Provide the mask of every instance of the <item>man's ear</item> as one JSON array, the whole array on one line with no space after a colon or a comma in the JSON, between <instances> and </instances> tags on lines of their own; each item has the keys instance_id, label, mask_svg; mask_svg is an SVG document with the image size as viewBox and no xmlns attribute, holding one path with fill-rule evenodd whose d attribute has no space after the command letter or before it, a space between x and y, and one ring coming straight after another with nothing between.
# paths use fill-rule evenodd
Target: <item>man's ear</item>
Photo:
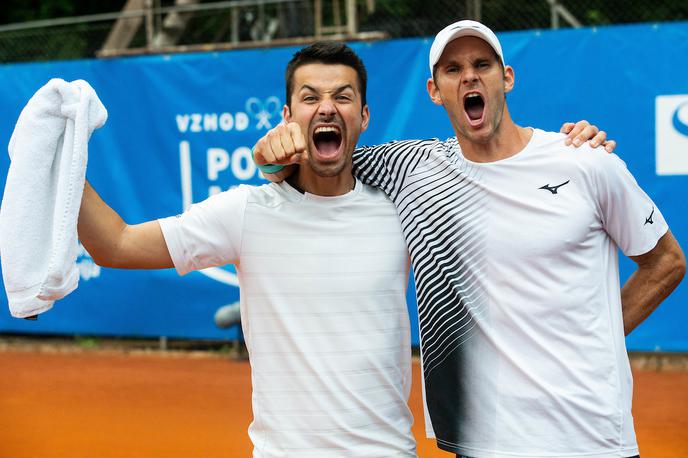
<instances>
[{"instance_id":1,"label":"man's ear","mask_svg":"<svg viewBox=\"0 0 688 458\"><path fill-rule=\"evenodd\" d=\"M362 119L361 132L364 132L367 128L369 123L370 117L369 109L368 105L365 105L362 110Z\"/></svg>"},{"instance_id":2,"label":"man's ear","mask_svg":"<svg viewBox=\"0 0 688 458\"><path fill-rule=\"evenodd\" d=\"M513 67L507 65L504 70L504 87L505 93L509 93L514 88L515 82L515 75Z\"/></svg>"},{"instance_id":3,"label":"man's ear","mask_svg":"<svg viewBox=\"0 0 688 458\"><path fill-rule=\"evenodd\" d=\"M291 116L289 106L285 104L283 107L282 113L282 117L285 122L290 122L290 118Z\"/></svg>"},{"instance_id":4,"label":"man's ear","mask_svg":"<svg viewBox=\"0 0 688 458\"><path fill-rule=\"evenodd\" d=\"M438 88L437 87L433 78L429 78L427 81L427 90L432 102L438 105L442 106L443 102Z\"/></svg>"}]
</instances>

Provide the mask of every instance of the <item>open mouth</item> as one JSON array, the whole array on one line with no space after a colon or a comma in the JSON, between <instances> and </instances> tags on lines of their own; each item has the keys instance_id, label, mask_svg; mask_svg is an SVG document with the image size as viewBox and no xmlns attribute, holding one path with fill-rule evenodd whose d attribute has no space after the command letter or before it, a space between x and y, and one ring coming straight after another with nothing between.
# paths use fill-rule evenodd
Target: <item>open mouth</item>
<instances>
[{"instance_id":1,"label":"open mouth","mask_svg":"<svg viewBox=\"0 0 688 458\"><path fill-rule=\"evenodd\" d=\"M485 108L485 103L483 97L478 93L468 93L464 98L464 108L468 118L471 125L476 126L482 122L484 114Z\"/></svg>"},{"instance_id":2,"label":"open mouth","mask_svg":"<svg viewBox=\"0 0 688 458\"><path fill-rule=\"evenodd\" d=\"M342 138L341 131L338 126L322 126L316 128L313 134L313 142L320 158L325 159L336 158L342 143Z\"/></svg>"}]
</instances>

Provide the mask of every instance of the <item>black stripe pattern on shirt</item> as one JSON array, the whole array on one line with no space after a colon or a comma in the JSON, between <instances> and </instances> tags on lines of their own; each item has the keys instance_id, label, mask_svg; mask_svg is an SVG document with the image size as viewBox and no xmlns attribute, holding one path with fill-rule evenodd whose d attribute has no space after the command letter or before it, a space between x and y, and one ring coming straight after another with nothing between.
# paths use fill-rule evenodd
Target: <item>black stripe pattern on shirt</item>
<instances>
[{"instance_id":1,"label":"black stripe pattern on shirt","mask_svg":"<svg viewBox=\"0 0 688 458\"><path fill-rule=\"evenodd\" d=\"M481 236L486 214L484 203L485 197L480 187L479 170L461 159L458 153L458 144L454 138L444 142L433 140L420 140L401 141L357 150L354 159L354 173L364 182L382 188L396 205L413 264L417 290L421 340L425 376L430 375L454 349L470 338L475 322L485 311L485 298L480 279L484 269L484 237Z\"/></svg>"},{"instance_id":2,"label":"black stripe pattern on shirt","mask_svg":"<svg viewBox=\"0 0 688 458\"><path fill-rule=\"evenodd\" d=\"M443 142L435 139L400 141L359 149L353 154L354 174L365 183L382 188L396 205L405 239L411 256L416 284L420 336L427 405L437 439L447 444L457 444L463 435L465 412L469 404L464 376L477 355L469 353L478 347L470 342L477 331L476 324L485 317L487 300L484 287L485 251L484 237L487 211L485 194L481 186L480 169L462 158L455 137ZM451 451L452 446L442 446Z\"/></svg>"}]
</instances>

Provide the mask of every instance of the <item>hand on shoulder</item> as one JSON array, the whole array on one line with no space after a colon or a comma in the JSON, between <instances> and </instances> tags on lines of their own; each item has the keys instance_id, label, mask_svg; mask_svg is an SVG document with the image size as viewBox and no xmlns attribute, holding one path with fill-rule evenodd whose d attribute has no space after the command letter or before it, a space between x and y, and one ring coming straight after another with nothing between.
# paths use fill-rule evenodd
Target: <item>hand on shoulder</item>
<instances>
[{"instance_id":1,"label":"hand on shoulder","mask_svg":"<svg viewBox=\"0 0 688 458\"><path fill-rule=\"evenodd\" d=\"M607 140L607 136L606 132L601 130L596 126L591 124L586 120L582 120L576 123L568 122L563 124L560 130L561 133L567 134L565 144L579 147L586 142L593 148L603 146L608 153L612 153L617 147L616 141L612 140Z\"/></svg>"}]
</instances>

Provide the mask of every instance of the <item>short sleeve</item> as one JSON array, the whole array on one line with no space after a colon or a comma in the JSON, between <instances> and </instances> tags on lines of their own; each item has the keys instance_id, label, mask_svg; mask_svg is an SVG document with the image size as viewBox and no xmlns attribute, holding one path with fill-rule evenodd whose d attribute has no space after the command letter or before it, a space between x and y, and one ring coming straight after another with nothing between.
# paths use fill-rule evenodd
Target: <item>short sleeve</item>
<instances>
[{"instance_id":1,"label":"short sleeve","mask_svg":"<svg viewBox=\"0 0 688 458\"><path fill-rule=\"evenodd\" d=\"M200 203L194 204L183 214L158 220L165 240L177 272L182 275L194 270L239 263L244 215L250 187L240 186L213 196Z\"/></svg>"},{"instance_id":2,"label":"short sleeve","mask_svg":"<svg viewBox=\"0 0 688 458\"><path fill-rule=\"evenodd\" d=\"M614 154L600 153L599 162L596 166L594 171L598 193L598 203L604 228L626 256L636 256L644 254L653 249L659 240L668 230L668 226L659 209L646 193L641 189L623 161Z\"/></svg>"}]
</instances>

